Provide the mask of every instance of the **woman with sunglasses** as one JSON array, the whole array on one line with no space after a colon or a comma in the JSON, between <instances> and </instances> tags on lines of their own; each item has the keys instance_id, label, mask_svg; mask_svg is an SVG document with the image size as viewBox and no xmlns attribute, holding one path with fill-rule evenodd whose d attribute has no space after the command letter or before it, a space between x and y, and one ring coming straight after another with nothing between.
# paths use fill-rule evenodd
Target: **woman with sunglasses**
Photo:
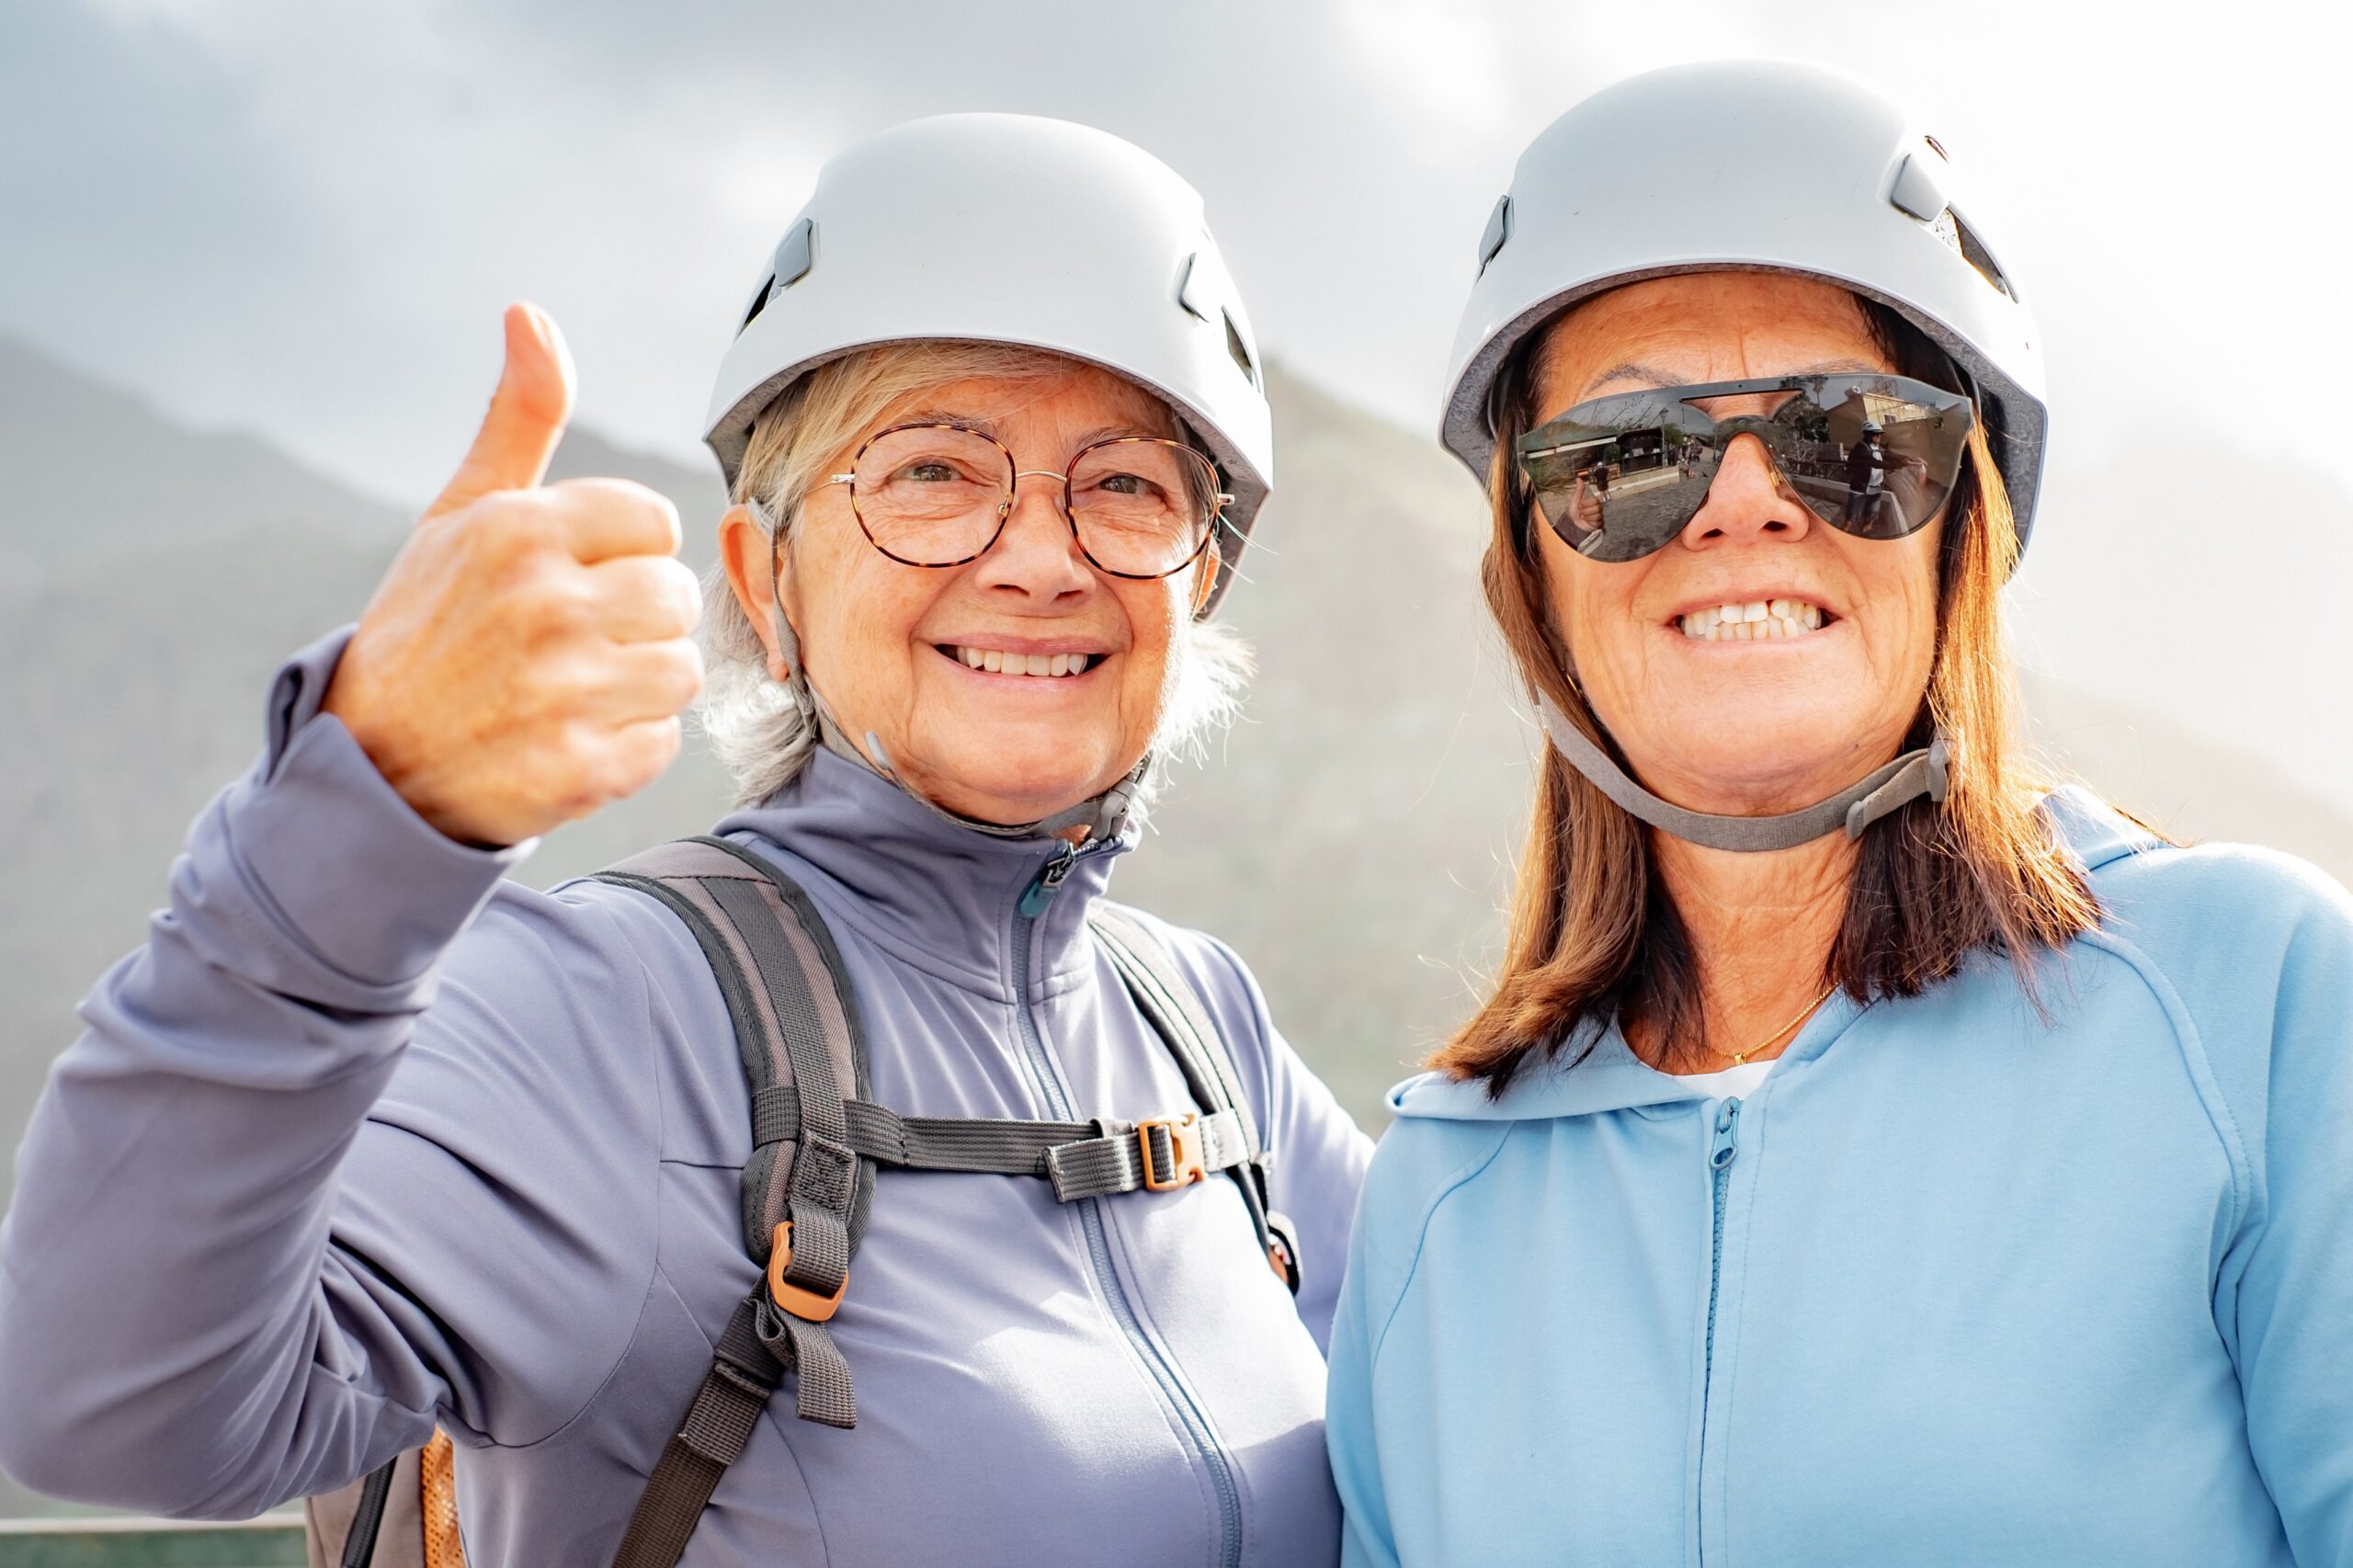
<instances>
[{"instance_id":1,"label":"woman with sunglasses","mask_svg":"<svg viewBox=\"0 0 2353 1568\"><path fill-rule=\"evenodd\" d=\"M0 1465L43 1491L178 1515L242 1516L347 1483L446 1429L468 1562L493 1564L1319 1563L1337 1557L1338 1514L1322 1437L1324 1342L1367 1141L1275 1031L1252 978L1222 944L1111 905L1103 892L1165 757L1233 701L1244 660L1211 619L1269 484L1269 416L1245 319L1191 188L1141 150L1082 126L963 115L898 128L839 155L766 269L721 371L708 436L730 483L702 722L742 788L695 888L646 872L535 892L501 880L542 831L643 784L669 760L696 677L695 596L666 503L619 481L539 485L569 400L569 371L545 319L510 312L507 372L473 452L357 624L290 662L273 690L265 757L200 818L147 947L104 980L33 1119L0 1260ZM821 1035L782 1101L746 1084L739 1027ZM862 1024L869 1062L824 1062L824 1043ZM725 929L687 919L695 897L750 916ZM821 975L798 1002L774 977L796 960ZM1168 1018L1191 1021L1201 1053L1179 1061Z\"/></svg>"},{"instance_id":2,"label":"woman with sunglasses","mask_svg":"<svg viewBox=\"0 0 2353 1568\"><path fill-rule=\"evenodd\" d=\"M1421 1077L1402 1086L1367 1183L1332 1348L1331 1436L1350 1564L2353 1564L2353 902L2309 867L2256 849L2175 846L2079 788L2048 789L2024 761L1997 597L2033 523L2045 428L2036 334L1941 149L1893 107L1840 76L1795 65L1711 64L1635 77L1577 106L1529 146L1485 234L1445 421L1446 442L1490 487L1487 596L1549 739L1506 951L1491 996ZM1661 462L1682 441L1701 449L1688 472ZM1637 170L1683 171L1663 192Z\"/></svg>"}]
</instances>

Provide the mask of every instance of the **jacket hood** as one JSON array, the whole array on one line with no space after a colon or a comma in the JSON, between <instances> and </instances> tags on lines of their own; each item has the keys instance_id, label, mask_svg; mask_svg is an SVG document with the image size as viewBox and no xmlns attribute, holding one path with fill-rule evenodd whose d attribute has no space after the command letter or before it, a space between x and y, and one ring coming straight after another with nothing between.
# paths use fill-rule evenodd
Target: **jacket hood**
<instances>
[{"instance_id":1,"label":"jacket hood","mask_svg":"<svg viewBox=\"0 0 2353 1568\"><path fill-rule=\"evenodd\" d=\"M1503 1121L1565 1117L1707 1099L1709 1092L1680 1077L1654 1070L1635 1056L1613 1019L1607 1028L1571 1040L1546 1061L1523 1070L1502 1097L1492 1096L1483 1082L1457 1080L1439 1073L1425 1073L1397 1085L1385 1097L1389 1109L1397 1116L1437 1119ZM2041 803L2045 818L2089 873L2119 858L2156 846L2159 841L2087 790L2072 784L2049 793ZM1834 994L1810 1019L1780 1059L1785 1070L1819 1057L1863 1010L1843 992Z\"/></svg>"}]
</instances>

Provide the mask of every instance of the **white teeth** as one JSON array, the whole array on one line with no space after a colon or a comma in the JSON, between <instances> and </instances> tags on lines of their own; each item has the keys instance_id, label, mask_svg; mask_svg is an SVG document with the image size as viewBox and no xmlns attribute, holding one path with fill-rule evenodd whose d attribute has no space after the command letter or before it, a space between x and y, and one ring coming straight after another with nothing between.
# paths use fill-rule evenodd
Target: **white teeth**
<instances>
[{"instance_id":1,"label":"white teeth","mask_svg":"<svg viewBox=\"0 0 2353 1568\"><path fill-rule=\"evenodd\" d=\"M953 645L948 650L962 664L974 670L1036 677L1059 677L1085 673L1095 656L1081 653L1030 654Z\"/></svg>"},{"instance_id":2,"label":"white teeth","mask_svg":"<svg viewBox=\"0 0 2353 1568\"><path fill-rule=\"evenodd\" d=\"M1820 629L1825 618L1820 606L1791 597L1704 608L1684 615L1678 623L1684 634L1692 640L1712 642L1739 642L1791 639Z\"/></svg>"}]
</instances>

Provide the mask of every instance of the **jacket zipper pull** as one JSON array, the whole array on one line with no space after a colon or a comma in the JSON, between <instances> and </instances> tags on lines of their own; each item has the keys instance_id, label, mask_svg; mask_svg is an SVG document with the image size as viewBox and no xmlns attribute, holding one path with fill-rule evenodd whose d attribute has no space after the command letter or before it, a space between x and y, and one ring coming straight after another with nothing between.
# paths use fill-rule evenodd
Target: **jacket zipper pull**
<instances>
[{"instance_id":1,"label":"jacket zipper pull","mask_svg":"<svg viewBox=\"0 0 2353 1568\"><path fill-rule=\"evenodd\" d=\"M1069 875L1076 858L1075 848L1065 842L1043 865L1021 895L1017 904L1017 913L1022 918L1036 919L1043 914Z\"/></svg>"},{"instance_id":2,"label":"jacket zipper pull","mask_svg":"<svg viewBox=\"0 0 2353 1568\"><path fill-rule=\"evenodd\" d=\"M1720 1106L1714 1123L1714 1137L1710 1158L1711 1170L1718 1172L1725 1170L1735 1160L1737 1150L1737 1119L1742 1101L1737 1098L1728 1098Z\"/></svg>"}]
</instances>

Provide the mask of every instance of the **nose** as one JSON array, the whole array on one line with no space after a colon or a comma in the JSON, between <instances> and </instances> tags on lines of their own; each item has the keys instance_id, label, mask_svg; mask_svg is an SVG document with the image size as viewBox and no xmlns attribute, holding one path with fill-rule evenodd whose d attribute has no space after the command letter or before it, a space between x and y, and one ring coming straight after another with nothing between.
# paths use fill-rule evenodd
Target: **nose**
<instances>
[{"instance_id":1,"label":"nose","mask_svg":"<svg viewBox=\"0 0 2353 1568\"><path fill-rule=\"evenodd\" d=\"M1678 537L1683 548L1698 550L1765 540L1794 541L1804 538L1817 520L1772 461L1761 439L1753 433L1737 436L1724 452L1704 502Z\"/></svg>"},{"instance_id":2,"label":"nose","mask_svg":"<svg viewBox=\"0 0 2353 1568\"><path fill-rule=\"evenodd\" d=\"M977 563L976 584L983 588L1045 604L1063 602L1086 595L1096 586L1096 575L1081 551L1063 510L1063 477L1059 472L1025 471L1016 476L1014 502L997 540Z\"/></svg>"}]
</instances>

